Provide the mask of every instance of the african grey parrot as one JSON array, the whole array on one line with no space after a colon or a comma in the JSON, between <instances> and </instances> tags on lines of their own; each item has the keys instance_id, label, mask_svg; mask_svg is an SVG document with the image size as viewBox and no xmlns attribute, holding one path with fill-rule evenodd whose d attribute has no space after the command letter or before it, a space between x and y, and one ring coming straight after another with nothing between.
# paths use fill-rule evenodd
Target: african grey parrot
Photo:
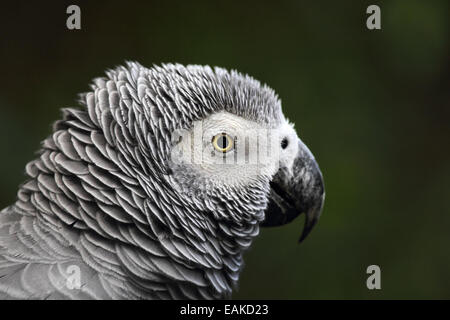
<instances>
[{"instance_id":1,"label":"african grey parrot","mask_svg":"<svg viewBox=\"0 0 450 320\"><path fill-rule=\"evenodd\" d=\"M259 231L260 226L274 226L288 223L301 213L306 215L302 239L307 235L320 216L324 199L324 186L321 172L312 154L299 138L281 110L281 103L273 90L250 77L237 72L203 66L168 64L146 68L136 63L129 63L106 73L106 77L95 79L89 92L80 96L81 108L63 109L63 118L54 124L52 135L43 141L39 156L26 165L27 182L19 188L17 202L0 212L0 299L205 299L228 298L236 284L243 265L242 255ZM267 132L276 142L275 149L262 148L258 139L251 139L255 132ZM267 161L248 161L257 154Z\"/></svg>"}]
</instances>

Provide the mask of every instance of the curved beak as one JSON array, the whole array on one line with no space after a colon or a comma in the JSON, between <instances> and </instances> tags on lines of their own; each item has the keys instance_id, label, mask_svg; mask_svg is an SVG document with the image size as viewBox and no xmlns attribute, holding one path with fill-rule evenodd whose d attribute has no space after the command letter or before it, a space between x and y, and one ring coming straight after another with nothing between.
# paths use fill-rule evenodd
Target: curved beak
<instances>
[{"instance_id":1,"label":"curved beak","mask_svg":"<svg viewBox=\"0 0 450 320\"><path fill-rule=\"evenodd\" d=\"M325 197L323 176L313 155L303 142L299 139L298 144L298 152L291 168L281 166L272 180L268 206L266 210L266 217L261 226L265 227L278 226L286 224L292 221L302 213L305 213L305 224L299 242L302 242L310 232L317 222L321 214Z\"/></svg>"}]
</instances>

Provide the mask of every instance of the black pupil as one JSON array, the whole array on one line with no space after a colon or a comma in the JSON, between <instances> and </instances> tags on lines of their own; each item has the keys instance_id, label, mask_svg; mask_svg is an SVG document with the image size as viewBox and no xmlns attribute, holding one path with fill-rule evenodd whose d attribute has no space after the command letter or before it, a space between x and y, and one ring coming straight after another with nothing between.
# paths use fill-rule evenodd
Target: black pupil
<instances>
[{"instance_id":1,"label":"black pupil","mask_svg":"<svg viewBox=\"0 0 450 320\"><path fill-rule=\"evenodd\" d=\"M287 138L283 138L282 142L281 140L281 145L282 149L284 149L288 146L288 142Z\"/></svg>"},{"instance_id":2,"label":"black pupil","mask_svg":"<svg viewBox=\"0 0 450 320\"><path fill-rule=\"evenodd\" d=\"M218 138L217 144L220 149L226 149L228 146L228 138L227 140L226 136L222 135L222 136Z\"/></svg>"}]
</instances>

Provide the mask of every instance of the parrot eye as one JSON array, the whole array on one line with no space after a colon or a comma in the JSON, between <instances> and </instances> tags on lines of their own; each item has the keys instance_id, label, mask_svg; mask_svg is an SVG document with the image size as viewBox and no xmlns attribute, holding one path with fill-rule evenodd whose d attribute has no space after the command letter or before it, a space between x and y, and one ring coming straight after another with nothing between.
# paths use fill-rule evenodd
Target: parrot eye
<instances>
[{"instance_id":1,"label":"parrot eye","mask_svg":"<svg viewBox=\"0 0 450 320\"><path fill-rule=\"evenodd\" d=\"M281 143L281 147L282 149L286 149L288 145L288 140L286 137L282 139Z\"/></svg>"},{"instance_id":2,"label":"parrot eye","mask_svg":"<svg viewBox=\"0 0 450 320\"><path fill-rule=\"evenodd\" d=\"M234 145L234 141L233 141L232 137L231 137L225 133L221 133L213 137L212 142L213 145L216 150L220 152L225 153L232 149Z\"/></svg>"}]
</instances>

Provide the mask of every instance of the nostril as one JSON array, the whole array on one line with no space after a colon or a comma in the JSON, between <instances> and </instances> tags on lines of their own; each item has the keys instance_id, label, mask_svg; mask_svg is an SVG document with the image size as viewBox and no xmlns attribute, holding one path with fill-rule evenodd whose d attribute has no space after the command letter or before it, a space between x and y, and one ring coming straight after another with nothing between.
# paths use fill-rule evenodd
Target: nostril
<instances>
[{"instance_id":1,"label":"nostril","mask_svg":"<svg viewBox=\"0 0 450 320\"><path fill-rule=\"evenodd\" d=\"M288 140L286 137L282 139L281 143L281 147L282 149L286 149L288 145Z\"/></svg>"}]
</instances>

